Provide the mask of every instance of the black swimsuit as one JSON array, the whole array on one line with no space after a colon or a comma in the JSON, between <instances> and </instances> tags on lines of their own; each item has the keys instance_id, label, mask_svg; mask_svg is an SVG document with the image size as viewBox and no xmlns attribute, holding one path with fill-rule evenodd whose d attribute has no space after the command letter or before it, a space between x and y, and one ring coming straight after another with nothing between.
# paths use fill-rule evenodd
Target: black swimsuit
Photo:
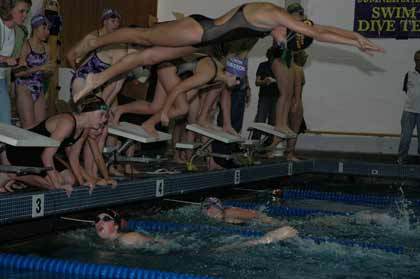
<instances>
[{"instance_id":1,"label":"black swimsuit","mask_svg":"<svg viewBox=\"0 0 420 279\"><path fill-rule=\"evenodd\" d=\"M7 157L9 161L12 165L18 166L39 167L44 167L41 157L45 147L21 147L6 145L6 151ZM81 137L83 133L79 133L81 134L75 138L76 129L73 129L72 134L64 139L61 143L57 152L61 154L64 153L64 148L72 145L76 143ZM47 129L46 126L46 120L45 120L36 126L27 130L50 138L51 134ZM54 163L56 170L60 172L68 168L58 160L54 159ZM69 114L73 117L75 123L77 122L73 114Z\"/></svg>"},{"instance_id":2,"label":"black swimsuit","mask_svg":"<svg viewBox=\"0 0 420 279\"><path fill-rule=\"evenodd\" d=\"M242 5L230 19L223 24L217 26L214 22L214 19L209 18L205 16L197 14L189 15L202 26L203 30L203 34L201 39L201 43L194 45L194 47L202 47L207 45L216 43L221 42L232 41L244 38L254 38L252 37L262 38L270 34L271 30L254 26L248 22L244 15L243 10L246 4Z\"/></svg>"},{"instance_id":3,"label":"black swimsuit","mask_svg":"<svg viewBox=\"0 0 420 279\"><path fill-rule=\"evenodd\" d=\"M199 61L205 58L210 58L215 68L215 72L213 76L209 82L207 84L213 83L215 80L217 76L217 70L218 68L216 62L213 57L205 55L198 57L192 61L190 61L182 63L177 64L177 74L182 77L188 77L194 74L196 71L197 66Z\"/></svg>"}]
</instances>

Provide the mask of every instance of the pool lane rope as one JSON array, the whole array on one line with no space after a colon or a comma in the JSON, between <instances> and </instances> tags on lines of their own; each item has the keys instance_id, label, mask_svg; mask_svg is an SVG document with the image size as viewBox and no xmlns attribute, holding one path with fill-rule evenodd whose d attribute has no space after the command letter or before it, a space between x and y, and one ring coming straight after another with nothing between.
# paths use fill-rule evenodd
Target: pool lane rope
<instances>
[{"instance_id":1,"label":"pool lane rope","mask_svg":"<svg viewBox=\"0 0 420 279\"><path fill-rule=\"evenodd\" d=\"M266 233L259 231L234 227L215 226L203 224L184 224L169 222L148 221L142 220L129 220L127 229L130 231L144 231L160 233L170 233L184 231L195 231L209 233L214 232L240 235L246 237L261 237ZM391 253L397 254L414 253L414 249L410 249L402 246L397 247L378 244L361 242L350 240L344 240L329 238L314 237L304 236L300 236L301 239L314 241L317 244L328 243L337 244L350 247L357 247L372 250L379 250Z\"/></svg>"},{"instance_id":2,"label":"pool lane rope","mask_svg":"<svg viewBox=\"0 0 420 279\"><path fill-rule=\"evenodd\" d=\"M379 206L388 206L394 204L398 202L402 202L407 201L416 206L420 206L420 200L407 200L400 197L394 196L389 197L385 196L363 195L347 194L343 193L325 192L297 189L291 190L284 190L282 195L283 199L289 200L298 199L307 199L324 200L341 202L353 204L363 204Z\"/></svg>"},{"instance_id":3,"label":"pool lane rope","mask_svg":"<svg viewBox=\"0 0 420 279\"><path fill-rule=\"evenodd\" d=\"M12 254L0 253L0 267L15 270L27 270L46 273L57 273L78 276L85 278L118 279L211 279L216 277L204 276L199 276L193 275L142 269L138 268L131 268L105 264L93 264L83 263L76 261L65 260L33 256L27 256Z\"/></svg>"},{"instance_id":4,"label":"pool lane rope","mask_svg":"<svg viewBox=\"0 0 420 279\"><path fill-rule=\"evenodd\" d=\"M246 209L258 210L263 209L264 212L271 216L299 217L303 217L315 215L332 216L349 216L354 213L322 210L314 209L294 208L282 206L277 206L260 204L256 203L239 201L224 201L222 205L227 206L238 207Z\"/></svg>"},{"instance_id":5,"label":"pool lane rope","mask_svg":"<svg viewBox=\"0 0 420 279\"><path fill-rule=\"evenodd\" d=\"M224 201L223 204L225 206L240 207L240 208L256 210L261 210L272 216L298 217L304 217L312 215L343 216L349 216L355 213L345 212L330 211L324 210L312 209L294 208L282 206L261 204L251 202L235 201ZM180 200L172 199L164 199L164 200L196 206L201 206L201 203Z\"/></svg>"}]
</instances>

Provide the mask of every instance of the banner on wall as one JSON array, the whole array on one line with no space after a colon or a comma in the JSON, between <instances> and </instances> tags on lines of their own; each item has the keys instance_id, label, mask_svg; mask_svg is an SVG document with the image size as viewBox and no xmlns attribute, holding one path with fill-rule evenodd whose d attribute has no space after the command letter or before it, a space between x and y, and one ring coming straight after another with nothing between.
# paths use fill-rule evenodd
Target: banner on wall
<instances>
[{"instance_id":1,"label":"banner on wall","mask_svg":"<svg viewBox=\"0 0 420 279\"><path fill-rule=\"evenodd\" d=\"M420 38L420 0L355 0L355 8L354 31L371 38L394 38L399 39Z\"/></svg>"}]
</instances>

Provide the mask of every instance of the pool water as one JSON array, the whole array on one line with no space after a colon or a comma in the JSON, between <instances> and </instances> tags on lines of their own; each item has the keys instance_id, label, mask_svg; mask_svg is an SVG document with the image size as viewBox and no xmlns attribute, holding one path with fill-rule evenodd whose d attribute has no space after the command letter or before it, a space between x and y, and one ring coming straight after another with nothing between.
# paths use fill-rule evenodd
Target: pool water
<instances>
[{"instance_id":1,"label":"pool water","mask_svg":"<svg viewBox=\"0 0 420 279\"><path fill-rule=\"evenodd\" d=\"M281 203L286 206L346 212L353 213L347 216L327 216L289 217L283 220L298 230L301 236L284 242L221 252L215 249L221 246L243 241L248 238L223 233L186 231L171 233L151 233L151 235L168 241L166 245L152 245L141 248L124 248L109 242L105 243L97 237L93 228L81 229L60 234L55 237L38 240L15 249L15 253L36 255L85 262L104 263L164 271L229 278L408 278L420 278L420 225L417 219L418 209L411 207L408 203L394 204L385 208L378 208L362 205L352 205L336 202L313 200L289 200ZM191 224L207 224L217 226L233 226L219 223L201 216L198 206L186 206L160 213L147 219L163 222L171 222ZM395 254L377 250L370 250L357 247L349 247L333 243L325 243L317 244L305 237L327 237L333 239L349 240L393 246L403 246L409 248L411 252L407 254ZM0 278L79 278L70 276L1 270ZM269 231L273 226L252 223L239 228L261 231ZM253 202L260 203L263 207L271 203L271 195L259 195ZM370 220L371 213L381 213L379 220ZM143 216L133 216L133 219L145 219Z\"/></svg>"}]
</instances>

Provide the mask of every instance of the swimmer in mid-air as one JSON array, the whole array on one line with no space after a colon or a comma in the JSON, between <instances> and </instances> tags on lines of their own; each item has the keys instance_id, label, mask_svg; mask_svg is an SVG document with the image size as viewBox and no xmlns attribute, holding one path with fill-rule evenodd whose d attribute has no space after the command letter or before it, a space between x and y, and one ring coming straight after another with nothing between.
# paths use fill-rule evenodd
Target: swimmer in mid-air
<instances>
[{"instance_id":1,"label":"swimmer in mid-air","mask_svg":"<svg viewBox=\"0 0 420 279\"><path fill-rule=\"evenodd\" d=\"M122 28L106 35L81 42L71 49L67 56L71 63L80 60L86 55L93 50L106 45L118 43L130 43L149 47L143 51L127 55L120 61L101 73L88 75L85 86L79 91L74 93L73 98L75 102L110 79L141 65L151 65L181 57L193 53L200 47L217 43L252 37L261 38L271 35L277 44L287 42L288 30L295 32L322 42L354 46L367 53L376 52L383 52L383 49L358 33L330 26L309 25L293 17L283 8L268 2L256 2L254 3L247 3L235 8L218 18L212 19L202 15L193 15L177 20L157 24L150 28Z\"/></svg>"}]
</instances>

